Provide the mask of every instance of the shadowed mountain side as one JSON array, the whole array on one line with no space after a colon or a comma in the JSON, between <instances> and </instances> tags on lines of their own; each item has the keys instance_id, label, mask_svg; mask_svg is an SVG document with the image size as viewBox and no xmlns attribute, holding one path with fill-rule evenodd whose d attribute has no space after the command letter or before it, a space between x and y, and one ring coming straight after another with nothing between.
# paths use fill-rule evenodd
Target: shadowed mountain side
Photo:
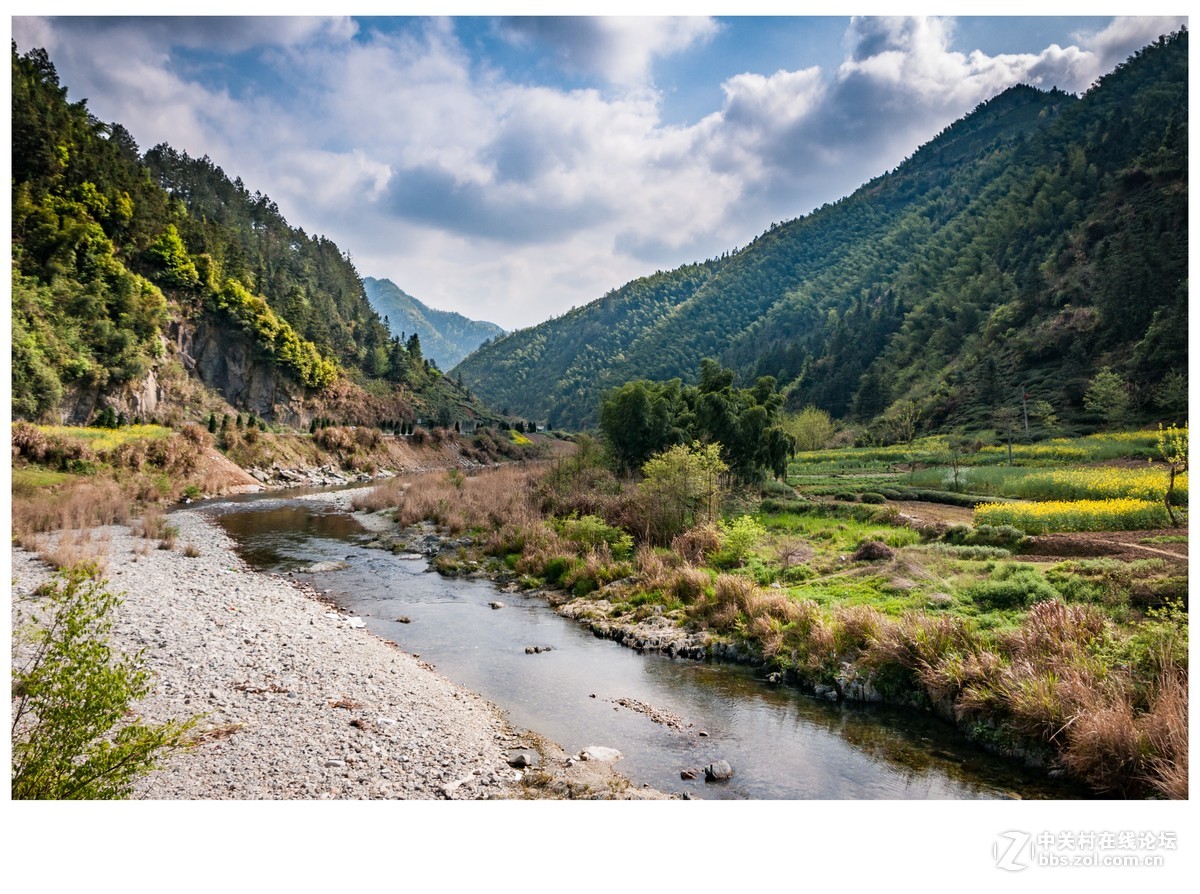
<instances>
[{"instance_id":1,"label":"shadowed mountain side","mask_svg":"<svg viewBox=\"0 0 1200 894\"><path fill-rule=\"evenodd\" d=\"M417 334L425 355L441 369L448 370L460 362L487 340L503 336L505 331L497 325L489 322L472 320L460 314L431 308L402 290L389 280L365 277L363 282L367 297L375 311L386 321L392 334L405 339L413 333Z\"/></svg>"}]
</instances>

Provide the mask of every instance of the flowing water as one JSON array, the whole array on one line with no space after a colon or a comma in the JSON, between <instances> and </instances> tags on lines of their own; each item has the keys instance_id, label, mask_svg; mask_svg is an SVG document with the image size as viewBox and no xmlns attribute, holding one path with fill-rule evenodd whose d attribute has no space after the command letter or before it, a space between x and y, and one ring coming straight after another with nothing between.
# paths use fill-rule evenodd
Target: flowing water
<instances>
[{"instance_id":1,"label":"flowing water","mask_svg":"<svg viewBox=\"0 0 1200 894\"><path fill-rule=\"evenodd\" d=\"M242 556L259 570L289 573L328 593L346 612L363 618L369 629L437 667L437 671L499 705L515 726L534 730L574 752L592 744L615 747L625 755L616 767L635 783L702 798L767 799L901 799L1080 798L1084 793L970 746L945 722L914 712L875 706L834 706L787 688L768 686L747 667L643 654L594 636L578 623L559 617L540 596L501 592L488 581L444 578L429 570L425 558L364 547L365 534L352 515L290 496L212 503L206 507L238 543ZM698 769L719 759L728 760L736 775L720 783L681 780L681 770ZM653 721L645 715L615 702L631 699L671 713L683 722L680 730ZM341 570L308 573L305 569L317 562L346 563ZM527 654L530 646L551 647L549 651ZM498 599L506 604L498 610L488 604Z\"/></svg>"}]
</instances>

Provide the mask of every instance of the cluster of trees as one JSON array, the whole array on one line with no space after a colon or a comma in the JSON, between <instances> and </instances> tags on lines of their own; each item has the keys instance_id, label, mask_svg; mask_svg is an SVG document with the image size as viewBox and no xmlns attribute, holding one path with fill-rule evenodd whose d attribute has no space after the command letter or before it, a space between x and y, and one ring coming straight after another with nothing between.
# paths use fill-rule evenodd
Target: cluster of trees
<instances>
[{"instance_id":1,"label":"cluster of trees","mask_svg":"<svg viewBox=\"0 0 1200 894\"><path fill-rule=\"evenodd\" d=\"M755 480L768 472L780 478L786 473L787 461L794 452L794 440L779 422L783 400L772 377L760 377L751 388L735 388L735 374L710 358L701 362L697 385L684 385L678 378L663 382L637 379L611 391L603 400L599 414L601 433L620 473L639 471L651 457L673 446L695 442L719 445L719 456L733 474L743 480Z\"/></svg>"},{"instance_id":2,"label":"cluster of trees","mask_svg":"<svg viewBox=\"0 0 1200 894\"><path fill-rule=\"evenodd\" d=\"M130 154L131 139L122 128L103 126L89 114L84 103L70 104L45 51L36 50L20 58L14 49L12 71L12 362L14 415L32 419L60 403L66 388L76 383L97 388L116 387L142 375L158 354L157 336L168 311L163 293L134 263L171 219L168 204Z\"/></svg>"},{"instance_id":3,"label":"cluster of trees","mask_svg":"<svg viewBox=\"0 0 1200 894\"><path fill-rule=\"evenodd\" d=\"M647 277L554 321L495 340L459 366L466 382L484 397L567 426L590 423L604 391L634 378L694 380L693 357L714 356L744 379L774 375L794 407L813 405L839 419L865 422L914 402L923 428L986 427L995 411L1027 400L1049 402L1066 424L1093 425L1097 418L1082 400L1093 377L1106 365L1128 385L1131 414L1148 421L1166 412L1167 381L1187 368L1187 32L1182 30L1141 51L1081 97L1022 86L1005 91L941 133L893 171L875 179L846 199L772 228L743 249L717 260Z\"/></svg>"},{"instance_id":4,"label":"cluster of trees","mask_svg":"<svg viewBox=\"0 0 1200 894\"><path fill-rule=\"evenodd\" d=\"M172 310L195 313L224 311L246 329L259 346L306 387L324 388L338 376L337 364L296 330L254 290L257 279L226 259L225 245L235 238L227 229L218 239L212 222L195 220L187 206L162 185L139 156L136 142L122 126L102 124L88 112L85 100L71 104L52 64L43 49L20 55L13 49L13 245L14 415L28 417L41 416L61 402L66 388L77 384L108 392L142 376L162 351L159 335ZM208 230L209 241L187 241L199 228Z\"/></svg>"},{"instance_id":5,"label":"cluster of trees","mask_svg":"<svg viewBox=\"0 0 1200 894\"><path fill-rule=\"evenodd\" d=\"M201 318L225 331L243 332L263 358L301 386L319 392L345 379L378 396L400 393L416 413L445 408L451 419L480 415L483 406L445 379L423 352L419 337L395 338L367 300L362 281L349 258L333 242L289 225L270 198L249 190L206 157L197 159L163 144L142 155L132 135L119 124L104 124L90 114L85 100L71 103L45 50L36 49L20 55L12 45L13 196L13 415L31 419L49 416L64 403L69 390L84 386L101 398L141 378L164 353L162 334L169 320Z\"/></svg>"},{"instance_id":6,"label":"cluster of trees","mask_svg":"<svg viewBox=\"0 0 1200 894\"><path fill-rule=\"evenodd\" d=\"M525 416L548 420L552 428L580 428L596 422L596 410L605 391L642 373L635 371L623 378L614 371L613 362L642 332L691 299L724 263L717 259L638 279L612 291L599 300L540 325L493 338L452 370L493 406L511 406Z\"/></svg>"}]
</instances>

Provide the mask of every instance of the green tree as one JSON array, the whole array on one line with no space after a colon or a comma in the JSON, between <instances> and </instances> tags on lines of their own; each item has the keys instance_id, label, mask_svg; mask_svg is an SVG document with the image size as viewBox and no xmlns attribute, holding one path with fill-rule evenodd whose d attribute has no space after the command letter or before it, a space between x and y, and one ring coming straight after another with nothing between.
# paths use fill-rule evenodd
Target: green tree
<instances>
[{"instance_id":1,"label":"green tree","mask_svg":"<svg viewBox=\"0 0 1200 894\"><path fill-rule=\"evenodd\" d=\"M896 442L911 445L916 436L922 413L921 409L915 401L907 400L895 406L888 415L887 420L892 436Z\"/></svg>"},{"instance_id":2,"label":"green tree","mask_svg":"<svg viewBox=\"0 0 1200 894\"><path fill-rule=\"evenodd\" d=\"M1186 372L1171 369L1154 391L1155 403L1164 413L1173 418L1178 418L1186 415L1188 400L1188 384Z\"/></svg>"},{"instance_id":3,"label":"green tree","mask_svg":"<svg viewBox=\"0 0 1200 894\"><path fill-rule=\"evenodd\" d=\"M679 379L662 384L640 380L627 383L609 394L602 403L600 411L600 431L615 460L620 472L631 472L639 468L654 454L682 441L685 434L676 423L680 410L681 392Z\"/></svg>"},{"instance_id":4,"label":"green tree","mask_svg":"<svg viewBox=\"0 0 1200 894\"><path fill-rule=\"evenodd\" d=\"M1125 381L1108 367L1104 366L1093 378L1084 396L1084 407L1090 412L1101 417L1108 427L1115 428L1126 420L1130 406L1130 395Z\"/></svg>"},{"instance_id":5,"label":"green tree","mask_svg":"<svg viewBox=\"0 0 1200 894\"><path fill-rule=\"evenodd\" d=\"M797 451L811 451L828 447L837 429L828 411L809 405L797 412L786 415L782 422L783 429L794 439Z\"/></svg>"},{"instance_id":6,"label":"green tree","mask_svg":"<svg viewBox=\"0 0 1200 894\"><path fill-rule=\"evenodd\" d=\"M157 270L157 279L167 285L186 288L195 287L199 282L200 278L195 264L192 260L175 225L169 223L165 230L148 248L146 252L147 259Z\"/></svg>"},{"instance_id":7,"label":"green tree","mask_svg":"<svg viewBox=\"0 0 1200 894\"><path fill-rule=\"evenodd\" d=\"M1015 407L1000 407L992 412L991 419L1005 439L1007 444L1008 465L1013 466L1013 456L1012 451L1013 433L1021 417L1021 411Z\"/></svg>"},{"instance_id":8,"label":"green tree","mask_svg":"<svg viewBox=\"0 0 1200 894\"><path fill-rule=\"evenodd\" d=\"M12 671L12 799L113 799L127 796L135 779L155 767L165 753L183 747L194 720L149 725L131 717L132 707L150 691L150 673L141 666L140 655L115 655L108 641L119 597L111 593L88 566L76 566L37 591L46 614L41 624L30 624L13 639L16 645L24 644L25 661Z\"/></svg>"},{"instance_id":9,"label":"green tree","mask_svg":"<svg viewBox=\"0 0 1200 894\"><path fill-rule=\"evenodd\" d=\"M1164 497L1165 506L1173 526L1178 527L1179 523L1173 508L1174 491L1177 475L1187 471L1188 467L1188 428L1186 423L1181 429L1172 424L1165 431L1160 424L1157 439L1158 452L1168 464L1169 478Z\"/></svg>"},{"instance_id":10,"label":"green tree","mask_svg":"<svg viewBox=\"0 0 1200 894\"><path fill-rule=\"evenodd\" d=\"M643 480L638 487L645 500L646 539L664 544L677 534L701 521L712 523L716 520L723 488L721 479L730 469L721 457L720 445L694 442L690 445L677 445L653 456L642 466Z\"/></svg>"},{"instance_id":11,"label":"green tree","mask_svg":"<svg viewBox=\"0 0 1200 894\"><path fill-rule=\"evenodd\" d=\"M418 335L415 331L408 339L406 345L406 349L408 357L413 366L420 366L423 360L421 343Z\"/></svg>"}]
</instances>

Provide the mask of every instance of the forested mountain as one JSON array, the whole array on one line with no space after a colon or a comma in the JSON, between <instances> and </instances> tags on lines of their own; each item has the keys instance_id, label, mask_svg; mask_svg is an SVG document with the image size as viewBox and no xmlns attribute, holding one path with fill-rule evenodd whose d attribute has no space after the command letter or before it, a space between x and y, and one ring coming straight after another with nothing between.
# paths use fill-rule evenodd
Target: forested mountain
<instances>
[{"instance_id":1,"label":"forested mountain","mask_svg":"<svg viewBox=\"0 0 1200 894\"><path fill-rule=\"evenodd\" d=\"M561 317L494 341L463 362L455 372L488 401L563 427L595 422L603 392L635 378L692 380L701 357L714 357L748 382L765 375L777 377L793 407L812 403L842 418L866 421L904 406L919 413L923 426L980 425L1024 395L1047 403L1062 420L1088 422L1082 396L1096 371L1109 366L1129 383L1137 407L1148 416L1165 380L1182 381L1187 361L1187 31L1146 47L1080 97L1018 85L985 103L922 147L896 169L871 181L844 200L768 230L747 246L717 259L640 279Z\"/></svg>"},{"instance_id":2,"label":"forested mountain","mask_svg":"<svg viewBox=\"0 0 1200 894\"><path fill-rule=\"evenodd\" d=\"M503 335L505 331L494 323L472 320L458 313L431 308L402 290L390 280L365 277L363 283L366 295L372 307L384 320L392 335L406 342L411 333L417 335L425 355L442 370L449 370L486 341Z\"/></svg>"},{"instance_id":3,"label":"forested mountain","mask_svg":"<svg viewBox=\"0 0 1200 894\"><path fill-rule=\"evenodd\" d=\"M19 54L12 46L13 417L86 419L132 392L161 391L144 383L156 374L191 375L221 392L232 405L273 419L287 402L289 422L304 422L318 410L356 423L424 417L452 420L487 415L483 406L431 367L418 342L406 343L393 336L369 304L354 264L332 241L290 226L270 199L230 178L207 157L196 159L162 144L141 155L133 137L122 125L101 123L88 112L86 101L71 103L45 50Z\"/></svg>"}]
</instances>

